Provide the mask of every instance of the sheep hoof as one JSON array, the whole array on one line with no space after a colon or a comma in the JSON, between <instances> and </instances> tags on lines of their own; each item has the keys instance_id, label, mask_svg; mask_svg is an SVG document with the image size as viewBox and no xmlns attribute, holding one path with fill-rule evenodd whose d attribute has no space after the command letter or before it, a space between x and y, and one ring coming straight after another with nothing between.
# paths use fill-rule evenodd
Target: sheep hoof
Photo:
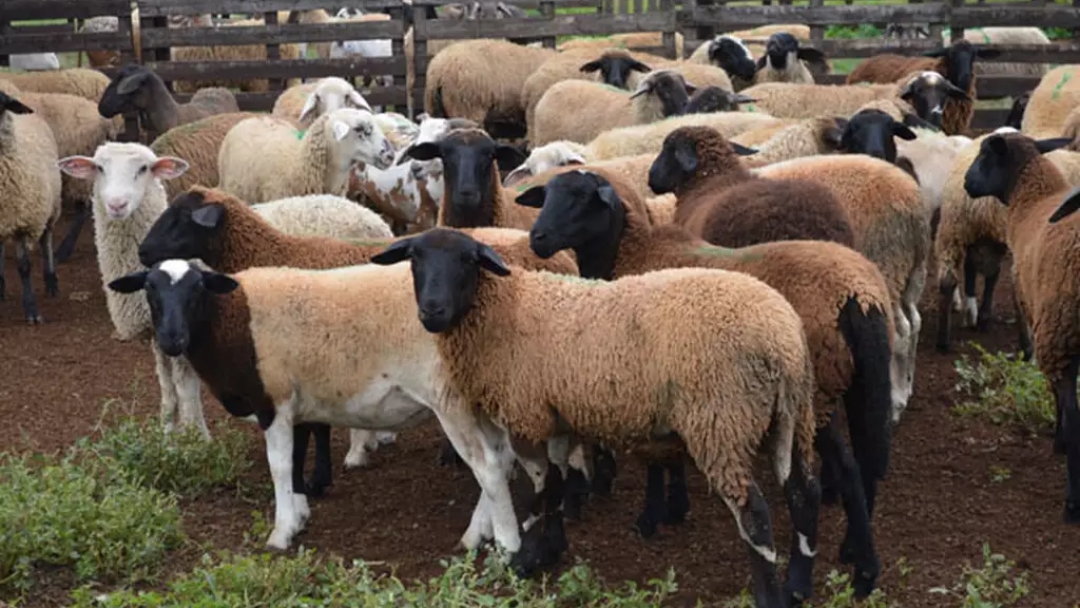
<instances>
[{"instance_id":1,"label":"sheep hoof","mask_svg":"<svg viewBox=\"0 0 1080 608\"><path fill-rule=\"evenodd\" d=\"M29 325L39 325L44 323L44 319L40 314L35 312L31 312L26 314L26 319Z\"/></svg>"},{"instance_id":2,"label":"sheep hoof","mask_svg":"<svg viewBox=\"0 0 1080 608\"><path fill-rule=\"evenodd\" d=\"M46 274L44 278L45 282L45 292L47 297L57 297L59 294L58 279L55 273Z\"/></svg>"},{"instance_id":3,"label":"sheep hoof","mask_svg":"<svg viewBox=\"0 0 1080 608\"><path fill-rule=\"evenodd\" d=\"M531 527L522 538L521 548L510 558L509 567L521 578L528 578L538 570L557 564L562 553L567 548L567 544L563 524L563 513L547 513L541 522Z\"/></svg>"},{"instance_id":4,"label":"sheep hoof","mask_svg":"<svg viewBox=\"0 0 1080 608\"><path fill-rule=\"evenodd\" d=\"M266 550L273 552L286 552L289 548L291 537L292 535L286 531L281 529L275 528L267 541L265 546Z\"/></svg>"},{"instance_id":5,"label":"sheep hoof","mask_svg":"<svg viewBox=\"0 0 1080 608\"><path fill-rule=\"evenodd\" d=\"M646 509L638 518L635 525L637 530L641 537L645 539L652 538L656 534L660 520Z\"/></svg>"},{"instance_id":6,"label":"sheep hoof","mask_svg":"<svg viewBox=\"0 0 1080 608\"><path fill-rule=\"evenodd\" d=\"M664 525L678 525L684 523L690 508L688 497L686 494L674 494L668 497L667 508L667 513L663 521Z\"/></svg>"},{"instance_id":7,"label":"sheep hoof","mask_svg":"<svg viewBox=\"0 0 1080 608\"><path fill-rule=\"evenodd\" d=\"M1066 500L1063 516L1064 523L1069 524L1080 524L1080 505L1070 500Z\"/></svg>"},{"instance_id":8,"label":"sheep hoof","mask_svg":"<svg viewBox=\"0 0 1080 608\"><path fill-rule=\"evenodd\" d=\"M875 561L870 570L862 570L856 567L853 582L854 595L856 599L862 599L867 597L872 593L876 586L876 581L881 567Z\"/></svg>"},{"instance_id":9,"label":"sheep hoof","mask_svg":"<svg viewBox=\"0 0 1080 608\"><path fill-rule=\"evenodd\" d=\"M325 495L326 488L332 485L332 483L328 483L323 480L313 477L310 481L305 484L304 490L306 495L310 498L319 498Z\"/></svg>"}]
</instances>

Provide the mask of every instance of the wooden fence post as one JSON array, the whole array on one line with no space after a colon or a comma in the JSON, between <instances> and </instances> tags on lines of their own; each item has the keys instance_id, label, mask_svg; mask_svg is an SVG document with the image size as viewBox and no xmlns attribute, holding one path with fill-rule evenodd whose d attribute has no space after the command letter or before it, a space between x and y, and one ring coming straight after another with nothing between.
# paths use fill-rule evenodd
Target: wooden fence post
<instances>
[{"instance_id":1,"label":"wooden fence post","mask_svg":"<svg viewBox=\"0 0 1080 608\"><path fill-rule=\"evenodd\" d=\"M414 45L413 66L414 82L410 97L414 109L417 113L426 112L425 103L426 71L428 66L426 25L428 20L425 11L414 11L413 40Z\"/></svg>"}]
</instances>

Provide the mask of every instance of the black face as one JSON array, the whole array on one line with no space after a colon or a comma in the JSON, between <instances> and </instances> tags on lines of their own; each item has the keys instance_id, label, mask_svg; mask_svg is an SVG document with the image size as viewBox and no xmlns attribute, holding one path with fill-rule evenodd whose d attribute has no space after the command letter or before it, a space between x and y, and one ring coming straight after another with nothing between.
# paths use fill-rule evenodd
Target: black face
<instances>
[{"instance_id":1,"label":"black face","mask_svg":"<svg viewBox=\"0 0 1080 608\"><path fill-rule=\"evenodd\" d=\"M589 62L581 66L580 71L586 73L600 71L602 80L606 84L623 89L627 89L627 82L631 72L636 71L643 73L651 71L650 67L628 56L604 56L599 59Z\"/></svg>"},{"instance_id":2,"label":"black face","mask_svg":"<svg viewBox=\"0 0 1080 608\"><path fill-rule=\"evenodd\" d=\"M940 128L943 115L944 105L949 98L964 100L970 99L964 91L947 80L933 80L922 77L918 77L911 81L900 93L900 98L909 103L915 110L919 118L926 121L936 129Z\"/></svg>"},{"instance_id":3,"label":"black face","mask_svg":"<svg viewBox=\"0 0 1080 608\"><path fill-rule=\"evenodd\" d=\"M661 151L650 167L648 179L648 184L651 190L657 194L671 193L692 179L699 165L699 159L696 145L694 141L677 133L672 133L665 138Z\"/></svg>"},{"instance_id":4,"label":"black face","mask_svg":"<svg viewBox=\"0 0 1080 608\"><path fill-rule=\"evenodd\" d=\"M1012 106L1003 126L1008 126L1020 130L1022 122L1027 105L1030 99L1031 91L1028 91L1016 98Z\"/></svg>"},{"instance_id":5,"label":"black face","mask_svg":"<svg viewBox=\"0 0 1080 608\"><path fill-rule=\"evenodd\" d=\"M226 294L237 288L239 283L226 275L208 271L201 271L182 261L173 259L164 263L174 271L168 272L159 264L148 270L137 271L114 280L108 284L109 288L119 293L130 294L144 289L150 312L156 340L163 353L172 357L187 355L191 343L192 329L198 326L203 320L206 298L211 294ZM187 268L183 274L176 272L175 268Z\"/></svg>"},{"instance_id":6,"label":"black face","mask_svg":"<svg viewBox=\"0 0 1080 608\"><path fill-rule=\"evenodd\" d=\"M457 326L472 308L480 282L482 268L498 276L509 276L510 270L494 250L463 233L443 228L433 228L413 237L399 240L371 259L372 263L384 265L410 260L419 319L429 333L443 333Z\"/></svg>"},{"instance_id":7,"label":"black face","mask_svg":"<svg viewBox=\"0 0 1080 608\"><path fill-rule=\"evenodd\" d=\"M596 173L574 170L557 175L544 185L534 187L519 195L516 201L520 205L542 209L530 232L530 248L539 258L546 259L565 249L577 250L586 248L609 235L616 222L616 217L624 212L623 203L609 182Z\"/></svg>"},{"instance_id":8,"label":"black face","mask_svg":"<svg viewBox=\"0 0 1080 608\"><path fill-rule=\"evenodd\" d=\"M1019 134L997 134L988 137L982 141L979 153L965 174L964 188L969 197L976 198L986 196L994 196L1004 204L1010 204L1010 198L1016 186L1019 175L1034 157L1065 146L1071 143L1070 138L1056 138L1037 141Z\"/></svg>"},{"instance_id":9,"label":"black face","mask_svg":"<svg viewBox=\"0 0 1080 608\"><path fill-rule=\"evenodd\" d=\"M200 259L210 266L218 265L217 252L213 245L213 237L225 221L225 213L223 205L211 203L206 204L202 195L196 192L188 192L177 196L151 227L138 249L140 263L148 267L167 259Z\"/></svg>"},{"instance_id":10,"label":"black face","mask_svg":"<svg viewBox=\"0 0 1080 608\"><path fill-rule=\"evenodd\" d=\"M894 137L910 140L916 139L916 133L881 110L863 110L852 116L845 126L840 138L839 150L849 153L860 153L879 158L891 163L896 161L897 154Z\"/></svg>"},{"instance_id":11,"label":"black face","mask_svg":"<svg viewBox=\"0 0 1080 608\"><path fill-rule=\"evenodd\" d=\"M728 37L722 37L710 43L709 56L710 62L720 67L728 74L748 81L752 80L757 70L757 64L747 53L746 49Z\"/></svg>"},{"instance_id":12,"label":"black face","mask_svg":"<svg viewBox=\"0 0 1080 608\"><path fill-rule=\"evenodd\" d=\"M472 130L450 133L440 141L417 144L407 150L405 155L418 160L442 159L446 193L444 202L447 206L445 216L448 227L473 227L490 225L494 218L479 217L486 211L491 212L495 205L493 185L498 181L494 164L498 162L499 170L509 171L523 163L526 157L515 147L495 143L485 132Z\"/></svg>"},{"instance_id":13,"label":"black face","mask_svg":"<svg viewBox=\"0 0 1080 608\"><path fill-rule=\"evenodd\" d=\"M20 102L16 99L0 91L0 117L2 117L5 112L10 112L14 114L29 114L34 112L31 109Z\"/></svg>"},{"instance_id":14,"label":"black face","mask_svg":"<svg viewBox=\"0 0 1080 608\"><path fill-rule=\"evenodd\" d=\"M972 82L975 59L992 60L1000 55L999 51L983 48L977 48L966 40L958 40L946 48L923 53L924 56L933 57L945 57L946 78L963 91L968 91Z\"/></svg>"},{"instance_id":15,"label":"black face","mask_svg":"<svg viewBox=\"0 0 1080 608\"><path fill-rule=\"evenodd\" d=\"M120 70L104 91L98 105L99 114L107 119L127 111L141 109L149 107L149 93L143 86L144 82L151 77L148 68L135 64L129 64Z\"/></svg>"},{"instance_id":16,"label":"black face","mask_svg":"<svg viewBox=\"0 0 1080 608\"><path fill-rule=\"evenodd\" d=\"M788 53L798 53L799 47L797 39L789 33L785 32L777 32L769 37L766 44L766 53L773 68L781 70L787 68Z\"/></svg>"},{"instance_id":17,"label":"black face","mask_svg":"<svg viewBox=\"0 0 1080 608\"><path fill-rule=\"evenodd\" d=\"M756 102L756 100L741 94L728 91L715 86L710 86L695 91L690 97L684 111L684 114L738 111L738 104Z\"/></svg>"}]
</instances>

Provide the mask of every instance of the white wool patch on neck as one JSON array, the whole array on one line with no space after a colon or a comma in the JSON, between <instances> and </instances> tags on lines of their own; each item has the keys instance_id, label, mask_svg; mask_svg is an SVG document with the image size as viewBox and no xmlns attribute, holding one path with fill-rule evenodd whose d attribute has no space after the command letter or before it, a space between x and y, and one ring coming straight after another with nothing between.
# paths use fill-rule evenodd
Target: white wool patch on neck
<instances>
[{"instance_id":1,"label":"white wool patch on neck","mask_svg":"<svg viewBox=\"0 0 1080 608\"><path fill-rule=\"evenodd\" d=\"M159 269L169 275L171 284L176 284L182 279L191 268L188 261L176 259L164 260L159 265Z\"/></svg>"},{"instance_id":2,"label":"white wool patch on neck","mask_svg":"<svg viewBox=\"0 0 1080 608\"><path fill-rule=\"evenodd\" d=\"M937 72L933 71L924 71L919 74L918 78L922 79L930 83L935 84L944 80L944 76Z\"/></svg>"}]
</instances>

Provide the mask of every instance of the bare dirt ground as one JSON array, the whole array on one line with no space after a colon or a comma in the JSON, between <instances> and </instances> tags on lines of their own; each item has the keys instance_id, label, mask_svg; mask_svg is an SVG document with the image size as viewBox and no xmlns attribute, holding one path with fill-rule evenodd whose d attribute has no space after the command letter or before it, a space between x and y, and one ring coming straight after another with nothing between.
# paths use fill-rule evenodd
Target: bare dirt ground
<instances>
[{"instance_id":1,"label":"bare dirt ground","mask_svg":"<svg viewBox=\"0 0 1080 608\"><path fill-rule=\"evenodd\" d=\"M956 401L954 356L934 352L936 283L930 282L921 308L924 316L914 397L895 435L891 471L880 492L875 522L877 544L885 571L879 582L890 598L909 608L957 605L928 589L956 582L965 562L981 565L981 546L985 541L1030 573L1032 592L1021 606L1065 608L1080 600L1080 529L1061 524L1065 475L1063 459L1052 454L1048 438L1030 439L1009 428L956 417L948 409ZM130 400L139 393L137 414L157 416L158 389L148 344L113 341L88 223L72 260L59 267L60 297L40 300L44 326L26 326L22 314L11 246L4 264L8 298L0 303L0 444L8 451L53 451L93 432L108 399ZM442 432L433 421L378 450L369 469L344 472L340 464L347 450L347 432L334 431L335 484L325 498L312 502L312 519L298 541L326 553L387 563L405 577L427 576L437 571L439 558L457 553L455 544L467 525L479 489L468 470L443 468L435 464ZM587 504L584 521L569 524L570 549L563 562L584 558L609 580L661 578L673 566L688 606L699 597L709 606L734 595L750 582L746 554L729 513L718 498L707 495L701 475L690 476L692 511L683 527L664 529L655 540L643 541L631 530L643 495L644 469L631 459L621 459L613 496ZM240 548L252 523L251 510L272 511L271 494L259 491L257 501L226 491L185 505L186 529L191 538L222 548ZM958 329L958 341L976 339L992 351L1015 348L1010 281L1004 277L997 293L994 326L986 336ZM823 507L817 577L821 588L828 570L841 567L835 560L845 521L840 507ZM786 508L765 467L759 479L768 483L778 547L789 547ZM30 606L59 606L66 600L66 578L61 573ZM251 484L268 489L269 477L261 442L255 442ZM220 405L206 394L206 414L215 421L228 418ZM1003 482L992 482L994 466L1010 470L1011 476ZM170 567L186 570L193 556L181 555ZM41 294L40 258L34 257L34 283ZM902 582L897 562L903 557L912 569ZM236 425L257 432L248 422L232 421Z\"/></svg>"}]
</instances>

